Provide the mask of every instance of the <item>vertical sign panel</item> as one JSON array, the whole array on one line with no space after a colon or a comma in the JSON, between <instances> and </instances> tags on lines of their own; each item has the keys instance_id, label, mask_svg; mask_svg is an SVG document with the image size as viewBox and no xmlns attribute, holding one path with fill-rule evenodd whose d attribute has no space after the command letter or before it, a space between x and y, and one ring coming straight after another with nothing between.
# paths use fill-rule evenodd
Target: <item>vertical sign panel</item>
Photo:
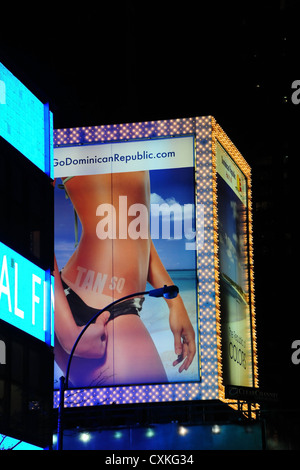
<instances>
[{"instance_id":1,"label":"vertical sign panel","mask_svg":"<svg viewBox=\"0 0 300 470\"><path fill-rule=\"evenodd\" d=\"M0 135L27 158L50 177L53 177L53 148L52 144L53 126L53 117L48 107L41 102L9 71L0 62Z\"/></svg>"},{"instance_id":2,"label":"vertical sign panel","mask_svg":"<svg viewBox=\"0 0 300 470\"><path fill-rule=\"evenodd\" d=\"M223 363L224 383L236 385L253 386L252 348L251 327L251 317L249 297L249 271L247 216L247 181L245 176L218 141L216 147L218 203L219 245L220 277L222 336L223 346Z\"/></svg>"},{"instance_id":3,"label":"vertical sign panel","mask_svg":"<svg viewBox=\"0 0 300 470\"><path fill-rule=\"evenodd\" d=\"M53 278L49 272L41 269L16 252L0 242L0 318L10 324L48 344L53 346L54 342L54 319L53 296L49 293L53 292L54 282Z\"/></svg>"}]
</instances>

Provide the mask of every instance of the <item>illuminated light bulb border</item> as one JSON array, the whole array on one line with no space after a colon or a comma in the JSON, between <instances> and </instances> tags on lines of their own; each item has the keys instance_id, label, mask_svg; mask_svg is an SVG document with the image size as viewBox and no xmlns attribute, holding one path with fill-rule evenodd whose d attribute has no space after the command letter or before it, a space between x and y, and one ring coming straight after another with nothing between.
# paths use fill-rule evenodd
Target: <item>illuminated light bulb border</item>
<instances>
[{"instance_id":1,"label":"illuminated light bulb border","mask_svg":"<svg viewBox=\"0 0 300 470\"><path fill-rule=\"evenodd\" d=\"M138 139L179 136L190 134L195 135L195 160L196 204L202 204L204 209L205 235L204 244L200 245L201 235L201 227L197 227L197 274L199 282L197 299L198 303L199 353L199 362L201 369L201 383L188 383L97 388L73 390L67 392L66 406L94 406L103 404L122 403L146 403L158 401L178 401L196 399L217 399L222 397L220 393L222 368L221 363L221 339L218 282L218 261L217 255L218 233L216 227L217 205L214 148L216 135L220 136L220 142L236 155L236 161L245 174L249 170L249 166L241 156L226 135L211 116L179 119L160 121L151 121L69 129L59 129L54 131L54 146L86 145ZM54 391L54 406L58 406L59 398L59 391ZM253 287L253 275L250 280Z\"/></svg>"},{"instance_id":2,"label":"illuminated light bulb border","mask_svg":"<svg viewBox=\"0 0 300 470\"><path fill-rule=\"evenodd\" d=\"M54 146L91 144L138 139L153 138L176 135L190 134L194 132L194 122L195 118L188 118L186 119L180 119L161 121L151 121L135 123L130 123L78 128L66 129L59 129L54 131Z\"/></svg>"},{"instance_id":3,"label":"illuminated light bulb border","mask_svg":"<svg viewBox=\"0 0 300 470\"><path fill-rule=\"evenodd\" d=\"M248 248L249 254L249 271L251 320L253 361L254 386L258 388L258 362L257 353L256 328L254 294L254 279L253 256L252 202L251 181L251 169L249 165L217 122L212 117L212 161L214 184L214 226L215 248L215 260L218 260L218 225L216 179L216 141L218 140L244 174L247 180L247 184L248 190L247 194L248 214L248 228L245 223L245 229L248 230L248 235L249 244ZM227 403L234 408L237 409L237 402L225 399L225 390L223 382L222 365L222 356L220 306L219 289L219 273L218 266L216 266L215 276L216 294L216 309L217 329L220 333L217 341L219 373L218 372L219 395L220 400ZM251 404L251 409L253 412L252 417L256 417L255 411L259 409L259 404Z\"/></svg>"},{"instance_id":4,"label":"illuminated light bulb border","mask_svg":"<svg viewBox=\"0 0 300 470\"><path fill-rule=\"evenodd\" d=\"M212 181L211 158L211 117L199 117L195 119L196 121L196 147L195 152L196 200L196 204L203 204L204 208L204 214L205 240L202 248L198 246L197 255L198 277L198 322L200 343L199 354L199 361L201 365L201 378L204 382L204 386L208 389L214 390L213 396L216 392L217 362L216 339L215 308L214 280L214 268L212 236L211 236L213 224L212 209Z\"/></svg>"},{"instance_id":5,"label":"illuminated light bulb border","mask_svg":"<svg viewBox=\"0 0 300 470\"><path fill-rule=\"evenodd\" d=\"M85 389L73 389L65 392L65 407L96 406L103 405L122 404L145 403L150 403L176 401L188 401L202 398L199 383L182 383L178 384L141 385ZM58 407L59 403L59 391L54 392L54 408Z\"/></svg>"}]
</instances>

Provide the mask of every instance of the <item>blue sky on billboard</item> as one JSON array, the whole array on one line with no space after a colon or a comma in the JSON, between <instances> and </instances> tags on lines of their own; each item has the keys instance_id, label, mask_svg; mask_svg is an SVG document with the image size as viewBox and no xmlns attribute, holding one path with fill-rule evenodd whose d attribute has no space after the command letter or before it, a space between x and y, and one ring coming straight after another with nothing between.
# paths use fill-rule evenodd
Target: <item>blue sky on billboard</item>
<instances>
[{"instance_id":1,"label":"blue sky on billboard","mask_svg":"<svg viewBox=\"0 0 300 470\"><path fill-rule=\"evenodd\" d=\"M52 346L54 345L54 315L53 297L54 281L49 271L43 271L43 270L2 243L0 241L0 318L27 333Z\"/></svg>"},{"instance_id":2,"label":"blue sky on billboard","mask_svg":"<svg viewBox=\"0 0 300 470\"><path fill-rule=\"evenodd\" d=\"M8 70L0 62L0 135L50 177L53 178L53 116L49 109L48 104L44 104L40 101Z\"/></svg>"},{"instance_id":3,"label":"blue sky on billboard","mask_svg":"<svg viewBox=\"0 0 300 470\"><path fill-rule=\"evenodd\" d=\"M161 170L153 170L150 172L151 192L151 204L162 204L166 202L171 208L173 204L178 204L182 210L181 215L185 206L191 204L194 208L195 203L194 186L194 168L188 168L172 169L167 171ZM196 260L195 251L186 249L186 245L189 240L184 236L188 234L184 231L186 227L195 228L194 211L193 209L191 219L188 223L182 215L182 236L177 239L172 235L172 230L175 230L174 215L171 219L170 227L171 231L171 238L167 240L162 237L161 229L162 221L162 213L159 214L160 222L160 230L155 240L156 248L163 262L167 269L195 269L196 265ZM153 236L153 229L154 219L151 213L152 231Z\"/></svg>"}]
</instances>

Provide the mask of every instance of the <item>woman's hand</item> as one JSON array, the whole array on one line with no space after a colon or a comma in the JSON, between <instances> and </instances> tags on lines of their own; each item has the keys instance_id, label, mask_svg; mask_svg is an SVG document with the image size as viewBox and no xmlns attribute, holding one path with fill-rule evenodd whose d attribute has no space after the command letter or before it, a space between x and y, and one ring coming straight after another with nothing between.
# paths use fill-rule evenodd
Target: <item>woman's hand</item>
<instances>
[{"instance_id":1,"label":"woman's hand","mask_svg":"<svg viewBox=\"0 0 300 470\"><path fill-rule=\"evenodd\" d=\"M78 336L83 328L76 325L75 321L69 306L62 284L56 260L56 258L54 263L55 289L55 334L62 348L63 348L69 355ZM95 323L89 326L81 338L75 350L74 355L79 357L96 359L101 358L105 355L107 344L107 324L110 314L108 311L104 311L97 319Z\"/></svg>"},{"instance_id":2,"label":"woman's hand","mask_svg":"<svg viewBox=\"0 0 300 470\"><path fill-rule=\"evenodd\" d=\"M170 314L169 317L170 327L174 337L174 344L175 352L179 358L173 362L173 366L175 366L183 361L179 369L180 374L183 370L187 370L190 366L196 353L195 337L195 333L184 305L179 295L177 298L169 302L169 310Z\"/></svg>"}]
</instances>

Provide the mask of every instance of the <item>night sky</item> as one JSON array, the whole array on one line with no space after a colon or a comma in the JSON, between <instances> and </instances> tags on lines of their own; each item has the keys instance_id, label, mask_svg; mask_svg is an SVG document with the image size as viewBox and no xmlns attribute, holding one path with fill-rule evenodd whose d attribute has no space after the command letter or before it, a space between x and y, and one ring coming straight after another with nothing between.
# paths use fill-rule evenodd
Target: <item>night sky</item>
<instances>
[{"instance_id":1,"label":"night sky","mask_svg":"<svg viewBox=\"0 0 300 470\"><path fill-rule=\"evenodd\" d=\"M0 48L0 61L43 101L49 101L54 117L54 128L62 128L209 115L213 115L251 166L253 175L254 246L256 285L256 304L261 388L282 393L280 406L298 408L297 393L299 386L300 367L291 363L291 343L299 338L297 294L298 290L296 274L298 267L296 240L293 217L297 215L296 172L300 107L292 103L292 81L299 79L297 1L289 0L274 1L212 2L128 1L119 2L94 2L72 3L69 8L61 3L30 7L27 2L1 7Z\"/></svg>"}]
</instances>

